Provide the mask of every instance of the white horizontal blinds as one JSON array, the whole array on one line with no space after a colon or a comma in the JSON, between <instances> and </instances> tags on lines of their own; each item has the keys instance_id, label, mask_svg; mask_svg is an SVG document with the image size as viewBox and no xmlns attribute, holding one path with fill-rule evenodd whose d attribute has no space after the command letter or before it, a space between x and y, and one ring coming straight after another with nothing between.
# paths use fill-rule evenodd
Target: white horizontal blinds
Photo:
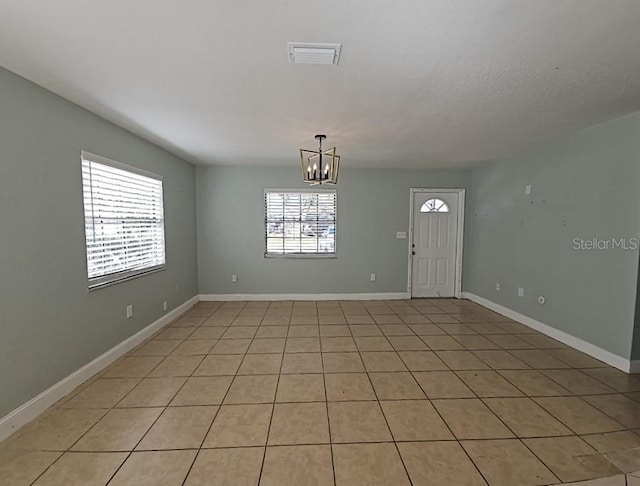
<instances>
[{"instance_id":1,"label":"white horizontal blinds","mask_svg":"<svg viewBox=\"0 0 640 486\"><path fill-rule=\"evenodd\" d=\"M265 195L265 227L266 255L312 255L316 254L329 255L335 254L336 230L336 191L307 191L303 192L272 190L266 190Z\"/></svg>"},{"instance_id":2,"label":"white horizontal blinds","mask_svg":"<svg viewBox=\"0 0 640 486\"><path fill-rule=\"evenodd\" d=\"M87 260L89 287L99 286L163 267L165 263L165 248L162 180L158 176L148 175L132 168L127 170L117 163L110 164L96 161L97 157L90 157L83 153L82 166Z\"/></svg>"}]
</instances>

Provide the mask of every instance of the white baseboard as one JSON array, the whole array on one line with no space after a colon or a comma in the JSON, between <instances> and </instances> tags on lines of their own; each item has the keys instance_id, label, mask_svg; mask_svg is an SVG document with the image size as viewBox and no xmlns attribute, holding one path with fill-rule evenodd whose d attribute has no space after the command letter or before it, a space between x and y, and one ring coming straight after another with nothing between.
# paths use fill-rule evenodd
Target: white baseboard
<instances>
[{"instance_id":1,"label":"white baseboard","mask_svg":"<svg viewBox=\"0 0 640 486\"><path fill-rule=\"evenodd\" d=\"M405 292L398 292L396 293L340 293L332 294L326 293L294 294L201 294L199 297L201 301L272 301L295 300L316 300L320 301L335 300L402 300L411 298L409 293Z\"/></svg>"},{"instance_id":2,"label":"white baseboard","mask_svg":"<svg viewBox=\"0 0 640 486\"><path fill-rule=\"evenodd\" d=\"M631 361L555 328L512 310L494 302L484 298L468 292L463 292L462 296L487 308L525 325L563 343L573 348L589 355L627 373L631 373L640 372L640 360Z\"/></svg>"},{"instance_id":3,"label":"white baseboard","mask_svg":"<svg viewBox=\"0 0 640 486\"><path fill-rule=\"evenodd\" d=\"M89 363L74 372L0 419L0 441L2 441L21 427L35 419L48 408L94 375L109 365L185 312L199 301L198 296L195 296L161 317L132 336L112 348Z\"/></svg>"}]
</instances>

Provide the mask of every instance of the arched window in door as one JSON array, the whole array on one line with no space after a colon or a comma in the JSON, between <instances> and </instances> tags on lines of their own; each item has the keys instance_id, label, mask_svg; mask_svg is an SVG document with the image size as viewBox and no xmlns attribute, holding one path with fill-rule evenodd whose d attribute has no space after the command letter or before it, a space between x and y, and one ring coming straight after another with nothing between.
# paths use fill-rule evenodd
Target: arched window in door
<instances>
[{"instance_id":1,"label":"arched window in door","mask_svg":"<svg viewBox=\"0 0 640 486\"><path fill-rule=\"evenodd\" d=\"M426 213L430 212L443 213L448 213L449 209L448 205L442 200L438 198L431 198L424 203L421 208L419 212Z\"/></svg>"}]
</instances>

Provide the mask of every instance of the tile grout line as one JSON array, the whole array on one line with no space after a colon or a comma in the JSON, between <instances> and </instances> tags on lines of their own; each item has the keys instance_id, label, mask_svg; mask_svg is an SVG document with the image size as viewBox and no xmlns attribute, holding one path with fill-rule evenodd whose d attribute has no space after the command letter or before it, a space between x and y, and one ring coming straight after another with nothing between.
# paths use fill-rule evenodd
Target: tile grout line
<instances>
[{"instance_id":1,"label":"tile grout line","mask_svg":"<svg viewBox=\"0 0 640 486\"><path fill-rule=\"evenodd\" d=\"M170 408L170 404L185 386L189 379L205 359L206 355L205 356L192 371L191 374L187 377L182 385L169 401L153 423L142 436L141 438L131 451L125 460L110 478L109 482L112 481L122 467L133 454L136 447L140 444L155 425L166 410ZM203 323L217 311L217 309L209 314L203 322L199 326L195 326L191 333L182 341L182 343L186 342L190 336L194 334L197 330L201 328ZM197 451L189 468L189 473L198 455ZM150 374L154 371L152 370L149 374ZM161 361L158 366L162 363ZM171 354L167 356L168 358Z\"/></svg>"},{"instance_id":2,"label":"tile grout line","mask_svg":"<svg viewBox=\"0 0 640 486\"><path fill-rule=\"evenodd\" d=\"M618 421L603 411L592 405L587 401L582 398L585 396L600 396L613 395L616 393L610 394L587 394L581 395L575 394L558 383L551 378L542 373L537 369L522 370L537 372L557 385L566 390L569 394L559 395L532 395L526 392L516 384L511 381L508 377L498 372L503 370L496 370L500 376L521 392L523 393L523 397L519 398L528 398L548 413L571 431L576 436L587 435L599 432L586 433L580 434L554 414L548 410L542 405L537 402L534 398L577 398L595 410L605 415L610 419L615 422L623 428L622 430L633 431L632 427L628 427ZM571 368L576 371L580 371L579 369ZM516 372L521 370L512 370Z\"/></svg>"},{"instance_id":3,"label":"tile grout line","mask_svg":"<svg viewBox=\"0 0 640 486\"><path fill-rule=\"evenodd\" d=\"M193 374L204 360L204 356L193 369L188 377L186 377L185 382L167 403L163 410L145 432L122 463L113 474L107 483L111 482L113 479L124 465L133 454L135 450L153 428L169 407L170 404L184 387ZM193 329L191 333L182 341L185 342L189 337L195 333L196 329ZM189 473L194 463L198 453L196 453L189 469ZM217 310L216 311L212 311L207 319L213 315ZM148 374L150 374L158 367L156 367ZM202 324L196 328L201 328ZM164 360L157 365L159 366Z\"/></svg>"},{"instance_id":4,"label":"tile grout line","mask_svg":"<svg viewBox=\"0 0 640 486\"><path fill-rule=\"evenodd\" d=\"M112 410L117 406L124 397L122 399L117 401L115 405L106 409L107 411L90 427L73 442L66 450L61 453L59 457L46 468L31 484L35 484L50 468L62 458L65 454L70 453L72 448L76 444L87 434ZM180 319L184 317L194 306L192 307L176 318L161 329L130 352L135 351L158 335L163 331L171 326ZM125 398L130 393L158 366L164 361L164 358L145 375L146 376L141 378L139 383L131 390L125 394ZM134 450L132 449L107 482L110 482L114 475L119 471L122 466L128 459ZM125 358L130 356L129 352L115 362L120 362ZM103 370L96 379L100 379L107 370ZM149 429L155 424L155 420L154 422ZM114 451L105 451L109 453ZM75 397L81 392L73 396ZM93 451L97 453L101 451ZM163 413L161 412L158 417ZM115 364L114 362L111 366Z\"/></svg>"},{"instance_id":5,"label":"tile grout line","mask_svg":"<svg viewBox=\"0 0 640 486\"><path fill-rule=\"evenodd\" d=\"M188 478L191 473L196 462L201 453L204 444L213 426L213 425L221 410L225 400L242 365L246 356L251 343L250 343L245 352L239 364L235 374L233 376L223 396L210 424L209 425L200 443L200 445L182 482L182 486L184 486ZM237 317L246 306L246 304L240 308ZM222 335L231 327L232 320L229 326L226 327ZM211 318L218 311L216 310L211 314ZM192 376L199 367L196 367L191 376ZM230 376L229 374L224 376ZM212 346L211 350L213 350Z\"/></svg>"},{"instance_id":6,"label":"tile grout line","mask_svg":"<svg viewBox=\"0 0 640 486\"><path fill-rule=\"evenodd\" d=\"M475 393L475 391L468 387L467 387L483 404L509 431L514 435L515 439L519 441L536 459L547 468L552 475L561 482L564 482L556 474L547 463L534 452L522 438L515 433L490 407L485 404L484 400ZM569 436L571 437L575 436L582 440L586 443L574 430L554 415L549 412L543 407L542 408L564 426L576 435ZM527 398L531 401L531 398L526 392L523 398ZM484 362L481 358L477 356L472 351L472 355ZM518 357L512 353L509 352L509 350L506 350L508 353L518 359ZM535 371L539 372L540 374L540 370L536 368L528 368ZM490 365L488 369L495 371ZM508 380L509 381L507 377L502 377ZM453 369L455 375L458 376ZM542 406L538 404L534 401L538 406ZM528 440L532 437L527 437ZM516 384L510 383L514 386ZM526 363L528 366L531 366ZM545 376L547 375L542 375ZM464 446L463 449L464 451Z\"/></svg>"},{"instance_id":7,"label":"tile grout line","mask_svg":"<svg viewBox=\"0 0 640 486\"><path fill-rule=\"evenodd\" d=\"M209 319L220 309L225 305L223 304L208 314L208 318L206 318L196 326L185 326L186 329L192 328L191 333L180 341L178 345L166 354L156 356L162 358L143 378L136 377L131 379L139 379L138 383L122 397L118 400L112 406L98 409L107 411L77 439L72 443L70 447L63 451L54 451L60 453L57 459L52 462L35 480L36 481L44 474L67 453L69 453L75 444L84 437L111 411L116 409L155 408L162 408L162 411L153 423L147 430L131 451L124 451L129 453L112 476L112 479L124 465L140 443L148 433L155 425L158 420L168 408L181 408L177 406L170 407L170 404L184 387L190 378L193 377L195 372L199 367L207 356L217 356L214 354L210 354L214 346L223 338L221 337L215 340L209 352L204 354L198 364L174 394L167 405L158 407L117 407L126 397L140 386L144 380L150 378L150 374L158 368L171 356L184 356L180 354L174 354L175 350L187 342L197 340L189 338L200 328L209 326L202 326ZM482 314L486 321L478 317L473 317L470 321L460 320L455 324L465 326L476 334L455 334L448 332L452 330L441 329L445 334L443 335L451 338L462 346L461 351L466 352L473 356L481 362L487 364L481 357L475 353L484 349L473 349L466 346L463 342L458 339L462 336L471 335L479 336L488 339L492 342L489 335L485 335L473 328L474 324L492 323L501 327L500 324L504 324L506 328L503 328L504 335L519 337L529 344L527 340L520 336L537 335L540 333L531 332L527 333L518 332L512 328L507 328L505 324L511 324L511 321L487 314L486 316L482 313L478 312L474 312L464 308L466 306L461 306L454 311L450 308L442 312L443 315L450 315L454 319L458 316L468 313L471 315L477 314L479 316ZM525 362L528 367L527 370L534 371L554 383L561 388L563 388L562 384L558 382L551 376L547 376L545 371L550 370L559 370L576 371L581 374L590 379L606 385L602 379L591 375L582 370L595 369L609 369L606 365L599 367L577 367L561 357L559 357L548 351L557 349L555 348L547 348L545 344L532 344L531 350L541 352L558 361L567 365L566 367L554 368L539 368L533 367ZM579 398L581 402L607 417L621 426L621 431L629 431L633 432L632 426L628 426L620 423L613 416L588 402L585 397L594 396L607 396L618 395L634 401L636 403L634 399L628 396L631 391L624 391L617 388L609 393L586 393L579 394L567 389L568 395L560 395L560 397ZM381 333L385 341L390 345L393 352L408 369L408 367L400 352L405 351L413 351L409 349L396 348L396 344L392 343L389 338L392 337L413 337L417 336L426 346L427 350L415 350L418 351L428 351L432 352L439 357L438 352L432 348L424 341L423 336L419 335L410 325L422 323L414 323L406 322L401 318L402 324L408 327L413 334L393 334L387 335L380 327L374 317L374 324ZM93 377L85 382L76 393L71 393L67 400L61 401L61 403L51 408L53 409L65 409L64 405L84 391L92 384L98 380L125 379L130 379L126 377L103 377L104 372ZM456 370L450 367L444 360L443 363L448 371L451 372L467 386L475 398L469 398L479 400L512 434L513 432L509 426L505 423L500 418L485 402L486 399L493 398L492 396L481 398L476 391L470 388L460 376L460 372L467 370ZM143 346L154 340L157 340L158 335L165 331L167 327L173 327L177 321L187 315L194 308L191 308L162 329L139 345L133 350L122 358L119 362L128 357L152 357L155 355L141 356L133 356L133 354ZM249 348L256 338L256 335L262 323L268 312L266 309L262 314L261 322L256 327L258 328L251 339L243 354L243 358L238 366L234 375L223 375L226 376L232 376L232 380L225 394L224 400L230 389L233 382L238 375L243 362L248 354ZM490 366L486 369L482 370L469 369L468 371L487 371L491 373L495 373L516 389L523 393L522 398L527 398L530 400L536 397L526 393L500 372L509 369L497 368ZM328 406L329 404L326 387L326 375L324 365L324 355L332 353L329 351L323 351L322 338L327 336L322 336L318 332L318 337L320 349L320 355L322 362L323 383L325 387L325 401L328 419ZM575 437L583 441L582 437L571 428L553 414L549 412L535 401L533 402L556 420L571 431L573 435L563 435L557 437ZM370 372L365 368L370 384L376 396L376 402L382 411L385 421L390 432L393 438L393 433L390 428L387 420L382 409L380 400L373 386L370 373L376 372ZM241 307L236 311L235 317L229 324L224 327L223 336L233 325L233 321L238 318L243 310L247 308L247 303L243 302ZM516 359L520 359L517 353L512 352L520 349L504 348L497 344L498 348L493 350L505 352ZM222 404L221 403L207 431L191 466L192 467L202 447ZM342 315L345 319L346 326L354 343L356 343L355 336L353 334L353 327L359 324L349 324L344 313L344 309L342 309ZM406 306L413 307L416 311L416 315L422 315L425 319L429 320L428 315L422 314L422 308L411 306L411 301L402 301ZM515 439L522 443L530 452L537 459L548 468L545 462L543 461L531 450L528 447L521 438L514 434ZM285 351L283 348L279 372L276 387L276 393L279 386L279 381L282 371L284 361ZM314 301L316 308L315 314L317 319L318 331L320 331L320 321L319 316L318 303ZM413 313L401 314L396 313L396 307L389 306L391 311L395 314L388 314L399 316L403 315L408 316L414 315ZM373 317L371 309L361 302L357 302L364 307L366 315ZM356 344L355 349L362 363L362 352ZM397 446L398 442L394 438L393 441L404 466L404 462ZM287 326L287 337L285 337L285 347L289 337L290 320ZM276 398L274 396L271 420L272 420L275 407ZM417 381L414 375L416 371L408 370L414 381ZM267 446L265 443L265 452L261 469L261 475L265 459ZM96 452L116 453L120 451L93 451ZM440 329L437 322L429 322L433 325ZM437 413L448 428L449 426L435 409ZM306 353L308 351L300 351L288 354ZM251 353L256 355L265 354L274 354L272 353ZM254 327L248 325L246 326L239 325L235 327ZM187 354L186 356L200 356L195 354ZM333 447L331 447L332 451L332 465L333 463ZM476 310L475 306L469 306L471 309ZM267 441L271 426L270 421ZM432 401L426 393L427 400ZM461 440L455 439L459 445ZM309 403L307 402L291 402L294 403ZM73 410L74 406L66 409ZM418 442L431 442L429 441L415 441ZM333 351L338 353L346 351ZM334 469L334 482L335 480L335 467ZM243 339L241 338L228 338L231 339ZM195 320L201 317L194 317ZM419 386L422 390L422 386L418 383ZM289 309L294 310L293 306ZM211 375L214 376L223 376L221 375ZM173 449L163 449L166 450L175 450ZM174 449L177 450L186 450L184 449ZM435 370L426 370L430 372ZM581 434L585 436L590 434ZM486 439L477 439L481 441ZM373 325L371 324L362 324L365 325ZM357 336L360 337L368 337L366 336ZM505 397L508 398L516 398L514 397ZM432 315L441 313L433 313ZM558 349L564 349L566 348L556 348ZM330 422L328 425L330 430ZM82 409L82 406L77 409ZM528 439L532 437L525 437ZM401 343L399 346L403 346ZM473 439L468 440L473 441Z\"/></svg>"},{"instance_id":8,"label":"tile grout line","mask_svg":"<svg viewBox=\"0 0 640 486\"><path fill-rule=\"evenodd\" d=\"M407 479L408 479L410 485L413 485L413 480L412 480L397 443L394 435L389 425L388 420L385 414L376 390L371 379L371 377L367 369L359 349L356 344L356 349L363 364L367 378L375 396L377 405L384 420L389 434L392 439L394 446L402 465ZM371 316L371 319L375 321L371 315L366 308L364 309L367 310L367 315ZM349 327L349 328L351 332L351 328Z\"/></svg>"},{"instance_id":9,"label":"tile grout line","mask_svg":"<svg viewBox=\"0 0 640 486\"><path fill-rule=\"evenodd\" d=\"M532 450L528 446L497 414L489 407L485 403L484 401L474 390L467 386L467 387L484 406L488 410L489 410L491 414L511 432L516 440L517 440L539 460L541 464L543 464L556 479L560 480L550 467ZM464 447L460 444L461 447L465 453L474 464L475 466L475 463ZM470 353L474 356L486 365L487 365L481 358L475 355L476 354L472 352ZM573 432L574 431L561 421L556 418L559 422ZM478 470L485 480L484 476L476 464L476 469ZM453 373L457 376L456 370L450 369ZM495 371L490 365L489 367L489 371ZM525 393L525 397L530 399L530 397ZM446 421L441 417L444 422L446 425ZM448 366L446 362L444 364ZM483 440L482 438L477 440ZM460 440L457 441L460 443ZM471 350L466 350L469 351ZM518 356L513 356L516 357ZM463 382L464 384L464 379ZM455 433L454 436L455 438Z\"/></svg>"},{"instance_id":10,"label":"tile grout line","mask_svg":"<svg viewBox=\"0 0 640 486\"><path fill-rule=\"evenodd\" d=\"M499 422L503 424L510 433L513 434L513 438L505 438L505 440L516 440L522 444L535 458L542 463L552 475L561 482L560 479L542 459L532 450L528 446L490 407L486 405L482 399L474 390L467 386L467 387L483 405ZM466 450L462 444L460 439L458 439L458 442L469 458L474 464L487 483L489 483L480 470L479 466L474 462L472 457L468 454ZM474 354L476 353L470 352L474 356L486 365L489 366L489 370L494 370L479 357ZM455 370L451 369L455 376L458 376ZM479 440L492 440L490 439L476 439ZM561 424L566 426L567 425L560 421ZM446 361L444 365L447 365ZM529 397L525 393L525 396ZM569 428L569 430L573 430Z\"/></svg>"},{"instance_id":11,"label":"tile grout line","mask_svg":"<svg viewBox=\"0 0 640 486\"><path fill-rule=\"evenodd\" d=\"M162 407L162 411L156 418L153 422L141 437L134 447L128 452L127 456L124 460L111 476L107 482L107 484L110 483L120 470L133 454L137 446L141 443L144 438L157 422L166 410L168 409L171 402L177 395L180 391L186 384L189 378L186 378L183 384L179 388L170 400L168 401L166 406ZM119 403L126 398L127 395L117 402ZM157 408L155 407L138 407L141 408ZM137 388L138 384L134 389L129 392L130 393ZM116 409L117 405L110 410ZM144 377L140 383L145 379Z\"/></svg>"},{"instance_id":12,"label":"tile grout line","mask_svg":"<svg viewBox=\"0 0 640 486\"><path fill-rule=\"evenodd\" d=\"M276 386L274 391L273 400L271 407L272 408L266 435L264 442L264 450L259 472L257 486L261 483L268 448L272 422L275 411L277 395L279 386L280 376L281 376L284 359L291 321L293 306L291 312L289 315L289 323L287 327L287 336L283 348L279 371L276 381ZM267 309L271 306L270 302L266 309Z\"/></svg>"},{"instance_id":13,"label":"tile grout line","mask_svg":"<svg viewBox=\"0 0 640 486\"><path fill-rule=\"evenodd\" d=\"M60 455L50 464L35 478L31 484L33 484L37 481L55 464L66 454L71 452L74 445L100 422L110 411L114 409L122 399L116 402L112 407L96 408L99 410L106 410L106 412L99 418L66 449L62 451L57 451ZM166 329L173 326L173 324L181 319L191 311L194 306L192 306L161 329L155 333L142 343L126 354L110 366L112 366L128 357L142 346L155 338ZM108 378L102 378L106 371L105 369L98 373L79 386L80 390L76 393L71 392L68 398L54 408L55 410L64 409L64 405L84 391L89 385L100 379L110 379ZM144 377L140 378L136 377L139 381L134 388L126 393L125 397L130 393L158 366L164 361L164 357ZM125 459L118 469L125 463L130 454ZM118 451L103 451L107 453ZM162 408L160 407L145 407L148 408ZM119 379L114 377L113 379Z\"/></svg>"},{"instance_id":14,"label":"tile grout line","mask_svg":"<svg viewBox=\"0 0 640 486\"><path fill-rule=\"evenodd\" d=\"M473 459L468 452L463 446L458 438L451 428L451 427L441 414L437 408L433 403L433 399L431 399L429 395L416 378L413 371L409 369L409 372L419 387L424 393L433 409L452 436L458 446L463 452L475 469L475 470L488 486L490 483L481 470L479 466ZM432 350L431 350L447 368L451 372L455 374L454 370ZM430 350L431 348L425 343ZM473 394L475 392L470 389ZM401 361L402 357L400 357Z\"/></svg>"},{"instance_id":15,"label":"tile grout line","mask_svg":"<svg viewBox=\"0 0 640 486\"><path fill-rule=\"evenodd\" d=\"M331 425L329 417L329 406L327 389L326 384L326 378L324 362L322 340L323 337L320 334L320 317L318 312L318 331L320 346L320 356L322 371L323 383L325 399L325 408L326 412L327 422L329 437L329 448L331 459L331 465L333 480L333 484L336 485L335 459L334 457L333 444L331 430Z\"/></svg>"}]
</instances>

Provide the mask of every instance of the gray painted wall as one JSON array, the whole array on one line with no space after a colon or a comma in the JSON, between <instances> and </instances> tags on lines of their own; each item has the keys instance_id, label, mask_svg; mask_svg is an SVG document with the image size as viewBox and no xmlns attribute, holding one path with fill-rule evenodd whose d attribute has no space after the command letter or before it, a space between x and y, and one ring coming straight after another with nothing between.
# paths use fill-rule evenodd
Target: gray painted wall
<instances>
[{"instance_id":1,"label":"gray painted wall","mask_svg":"<svg viewBox=\"0 0 640 486\"><path fill-rule=\"evenodd\" d=\"M636 360L640 359L640 259L639 257L638 267L638 278L636 294L636 303L635 312L634 327L632 348L631 357L632 360Z\"/></svg>"},{"instance_id":2,"label":"gray painted wall","mask_svg":"<svg viewBox=\"0 0 640 486\"><path fill-rule=\"evenodd\" d=\"M195 167L71 103L7 71L0 69L0 354L0 417L160 317L163 299L174 307L197 293L281 293L406 292L407 279L407 240L396 240L395 232L409 229L409 187L467 188L464 289L525 314L624 357L640 358L640 331L632 350L633 329L638 277L638 251L573 251L572 238L639 237L640 163L640 114L619 119L538 148L511 160L470 171L373 169L363 170L343 169L338 187L338 258L333 260L267 259L263 257L263 188L303 188L295 162L290 168ZM81 148L164 175L167 252L167 270L89 293L86 285L80 156ZM135 305L135 317L127 321L124 316L126 304ZM535 302L539 293L548 299L543 307ZM516 297L517 285L525 288L525 298ZM524 185L533 185L533 195L525 196ZM239 283L231 284L231 273L239 274ZM377 273L377 282L369 282L369 273ZM495 292L495 282L502 284L502 292Z\"/></svg>"},{"instance_id":3,"label":"gray painted wall","mask_svg":"<svg viewBox=\"0 0 640 486\"><path fill-rule=\"evenodd\" d=\"M473 170L473 208L467 266L466 290L510 308L625 358L631 357L638 265L638 250L573 250L573 238L602 239L640 236L640 113L608 122L579 133L531 150L521 156ZM517 286L525 287L524 299L517 296ZM546 305L537 304L538 294L547 297ZM532 196L524 195L527 183L532 185ZM494 290L497 282L501 283L501 292Z\"/></svg>"},{"instance_id":4,"label":"gray painted wall","mask_svg":"<svg viewBox=\"0 0 640 486\"><path fill-rule=\"evenodd\" d=\"M273 258L264 258L264 188L303 188L299 168L294 161L290 168L260 168L196 167L199 282L200 294L267 293L330 293L407 292L407 275L408 241L396 239L396 231L408 231L410 187L469 188L470 176L469 171L424 170L348 169L348 161L343 164L338 185L337 258L328 260ZM238 274L239 282L231 283L231 274ZM370 273L377 273L377 282L370 282Z\"/></svg>"},{"instance_id":5,"label":"gray painted wall","mask_svg":"<svg viewBox=\"0 0 640 486\"><path fill-rule=\"evenodd\" d=\"M173 308L197 293L197 275L195 229L194 167L189 164L67 101L5 70L0 70L0 417L4 415L160 317L163 299ZM167 270L92 292L87 292L80 157L81 148L163 175L166 224ZM125 320L126 304L134 304L135 317Z\"/></svg>"}]
</instances>

